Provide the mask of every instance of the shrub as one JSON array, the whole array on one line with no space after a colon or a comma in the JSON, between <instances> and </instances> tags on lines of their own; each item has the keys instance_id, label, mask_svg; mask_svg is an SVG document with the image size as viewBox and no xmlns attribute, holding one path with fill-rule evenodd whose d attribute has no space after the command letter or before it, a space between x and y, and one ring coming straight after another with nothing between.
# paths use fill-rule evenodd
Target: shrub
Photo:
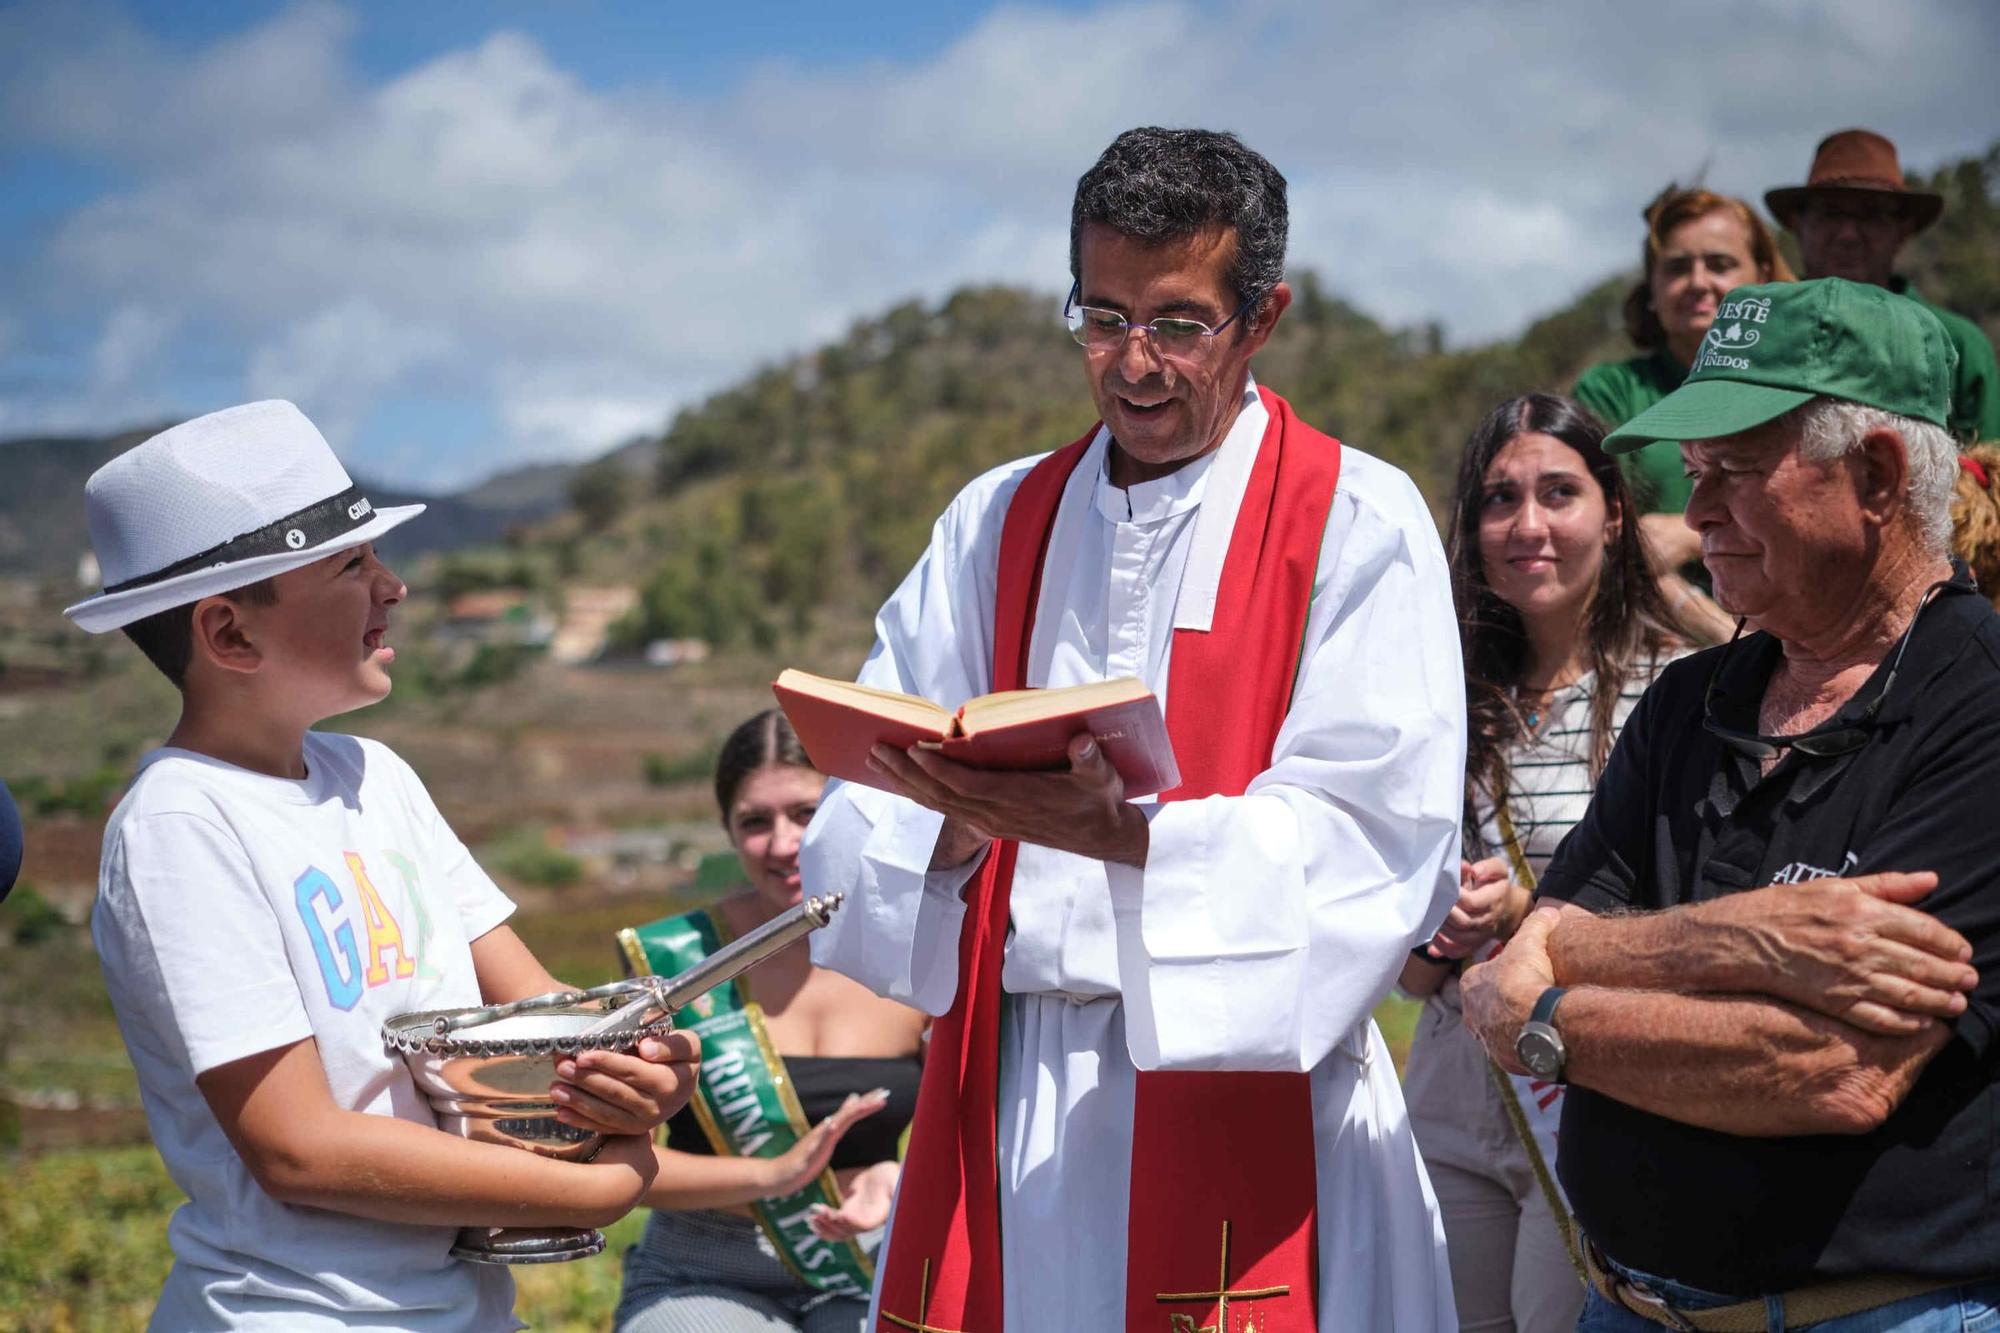
<instances>
[{"instance_id":1,"label":"shrub","mask_svg":"<svg viewBox=\"0 0 2000 1333\"><path fill-rule=\"evenodd\" d=\"M29 946L57 937L69 928L69 922L62 912L27 883L19 883L0 912L10 924L13 940L16 945Z\"/></svg>"},{"instance_id":2,"label":"shrub","mask_svg":"<svg viewBox=\"0 0 2000 1333\"><path fill-rule=\"evenodd\" d=\"M644 780L650 787L665 787L688 781L706 779L712 774L715 756L706 752L695 751L671 758L657 752L649 752L643 756L641 761Z\"/></svg>"},{"instance_id":3,"label":"shrub","mask_svg":"<svg viewBox=\"0 0 2000 1333\"><path fill-rule=\"evenodd\" d=\"M560 888L575 884L582 877L583 863L579 858L550 844L545 833L538 829L524 829L509 835L495 851L489 861L495 869L512 879L534 886Z\"/></svg>"}]
</instances>

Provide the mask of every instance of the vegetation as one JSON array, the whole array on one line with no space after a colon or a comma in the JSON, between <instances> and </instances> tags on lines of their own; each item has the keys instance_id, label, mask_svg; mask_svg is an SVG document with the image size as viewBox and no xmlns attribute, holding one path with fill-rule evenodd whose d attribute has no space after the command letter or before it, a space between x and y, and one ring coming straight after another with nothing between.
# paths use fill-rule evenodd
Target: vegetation
<instances>
[{"instance_id":1,"label":"vegetation","mask_svg":"<svg viewBox=\"0 0 2000 1333\"><path fill-rule=\"evenodd\" d=\"M114 1333L144 1330L172 1260L164 1223L183 1198L150 1145L124 1148L57 1152L0 1166L0 1234L33 1241L0 1247L0 1326L28 1333ZM637 1211L606 1230L607 1249L597 1257L572 1263L515 1269L517 1315L538 1333L599 1333L608 1328L620 1285L622 1252L637 1240L645 1219Z\"/></svg>"},{"instance_id":2,"label":"vegetation","mask_svg":"<svg viewBox=\"0 0 2000 1333\"><path fill-rule=\"evenodd\" d=\"M643 603L616 633L627 648L665 636L761 650L799 642L816 625L846 642L866 642L868 618L923 548L932 521L959 488L993 465L1072 440L1095 419L1073 346L1060 331L1055 297L1009 288L976 286L932 306L913 301L856 324L840 342L762 372L677 417L658 442L654 497L600 500L541 529L527 544L564 549L573 565L640 582ZM1346 303L1308 271L1293 275L1295 302L1257 364L1260 380L1285 394L1305 419L1407 470L1439 505L1467 430L1498 400L1531 389L1563 391L1596 360L1629 355L1618 308L1635 275L1609 277L1512 339L1466 349L1446 349L1436 326L1392 331ZM1943 221L1908 247L1905 267L1929 297L2000 331L2000 144L1983 157L1949 165L1922 182L1948 198Z\"/></svg>"},{"instance_id":3,"label":"vegetation","mask_svg":"<svg viewBox=\"0 0 2000 1333\"><path fill-rule=\"evenodd\" d=\"M1902 268L1926 296L1980 323L1990 338L2000 343L2000 143L1994 144L1983 157L1949 165L1929 175L1913 177L1915 184L1944 196L1946 203L1940 220L1905 251Z\"/></svg>"},{"instance_id":4,"label":"vegetation","mask_svg":"<svg viewBox=\"0 0 2000 1333\"><path fill-rule=\"evenodd\" d=\"M13 943L18 946L34 945L59 936L69 924L63 914L31 885L24 882L17 884L0 911L0 929L11 934Z\"/></svg>"},{"instance_id":5,"label":"vegetation","mask_svg":"<svg viewBox=\"0 0 2000 1333\"><path fill-rule=\"evenodd\" d=\"M656 752L650 752L641 757L642 773L647 785L654 787L669 787L685 782L709 779L714 772L715 754L705 749L699 749L672 758Z\"/></svg>"},{"instance_id":6,"label":"vegetation","mask_svg":"<svg viewBox=\"0 0 2000 1333\"><path fill-rule=\"evenodd\" d=\"M481 859L496 872L524 884L540 887L565 887L576 883L582 877L583 865L579 858L552 845L545 830L537 828L516 830L488 851Z\"/></svg>"},{"instance_id":7,"label":"vegetation","mask_svg":"<svg viewBox=\"0 0 2000 1333\"><path fill-rule=\"evenodd\" d=\"M599 528L614 521L628 506L634 491L634 479L614 456L606 456L582 467L569 482L567 493L570 505L588 528Z\"/></svg>"},{"instance_id":8,"label":"vegetation","mask_svg":"<svg viewBox=\"0 0 2000 1333\"><path fill-rule=\"evenodd\" d=\"M60 1152L7 1164L0 1193L0 1233L15 1239L0 1249L0 1323L22 1330L55 1333L144 1328L171 1260L164 1222L182 1199L151 1146L105 1150Z\"/></svg>"},{"instance_id":9,"label":"vegetation","mask_svg":"<svg viewBox=\"0 0 2000 1333\"><path fill-rule=\"evenodd\" d=\"M69 814L91 817L100 816L109 810L129 776L128 766L119 762L103 765L82 776L66 780L52 779L33 774L14 779L11 788L18 806L24 813L40 817Z\"/></svg>"}]
</instances>

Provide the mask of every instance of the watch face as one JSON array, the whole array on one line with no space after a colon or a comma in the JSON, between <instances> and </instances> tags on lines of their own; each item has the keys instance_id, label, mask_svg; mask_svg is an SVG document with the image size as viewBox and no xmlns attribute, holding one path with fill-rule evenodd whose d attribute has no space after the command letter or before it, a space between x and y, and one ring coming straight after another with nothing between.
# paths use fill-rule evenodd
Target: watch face
<instances>
[{"instance_id":1,"label":"watch face","mask_svg":"<svg viewBox=\"0 0 2000 1333\"><path fill-rule=\"evenodd\" d=\"M1535 1076L1546 1079L1557 1079L1562 1071L1566 1052L1559 1037L1552 1028L1544 1024L1530 1023L1523 1027L1516 1041L1516 1054L1523 1065Z\"/></svg>"}]
</instances>

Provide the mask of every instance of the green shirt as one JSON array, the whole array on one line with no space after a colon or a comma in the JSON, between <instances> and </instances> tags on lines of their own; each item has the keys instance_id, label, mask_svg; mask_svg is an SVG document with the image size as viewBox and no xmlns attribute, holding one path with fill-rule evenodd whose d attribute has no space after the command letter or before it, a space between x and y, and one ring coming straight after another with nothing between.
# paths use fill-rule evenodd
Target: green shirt
<instances>
[{"instance_id":1,"label":"green shirt","mask_svg":"<svg viewBox=\"0 0 2000 1333\"><path fill-rule=\"evenodd\" d=\"M1977 323L1928 301L1905 279L1898 277L1891 281L1889 289L1918 301L1938 318L1958 355L1948 427L1963 444L2000 438L2000 372L1992 345Z\"/></svg>"},{"instance_id":2,"label":"green shirt","mask_svg":"<svg viewBox=\"0 0 2000 1333\"><path fill-rule=\"evenodd\" d=\"M1623 361L1600 363L1587 369L1574 384L1573 397L1614 430L1680 387L1687 371L1662 349ZM1643 512L1684 512L1692 487L1686 476L1678 444L1662 440L1623 456L1627 479L1633 489L1635 503Z\"/></svg>"}]
</instances>

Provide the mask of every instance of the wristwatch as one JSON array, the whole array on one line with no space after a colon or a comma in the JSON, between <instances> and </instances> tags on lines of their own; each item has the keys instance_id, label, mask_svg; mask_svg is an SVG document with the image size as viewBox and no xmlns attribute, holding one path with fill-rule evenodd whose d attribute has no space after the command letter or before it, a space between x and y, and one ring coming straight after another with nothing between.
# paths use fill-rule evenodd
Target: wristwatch
<instances>
[{"instance_id":1,"label":"wristwatch","mask_svg":"<svg viewBox=\"0 0 2000 1333\"><path fill-rule=\"evenodd\" d=\"M1517 1060L1535 1077L1554 1083L1564 1083L1567 1052L1563 1039L1554 1024L1557 1007L1567 992L1565 987L1552 986L1544 990L1536 1002L1529 1018L1518 1034L1515 1045Z\"/></svg>"}]
</instances>

